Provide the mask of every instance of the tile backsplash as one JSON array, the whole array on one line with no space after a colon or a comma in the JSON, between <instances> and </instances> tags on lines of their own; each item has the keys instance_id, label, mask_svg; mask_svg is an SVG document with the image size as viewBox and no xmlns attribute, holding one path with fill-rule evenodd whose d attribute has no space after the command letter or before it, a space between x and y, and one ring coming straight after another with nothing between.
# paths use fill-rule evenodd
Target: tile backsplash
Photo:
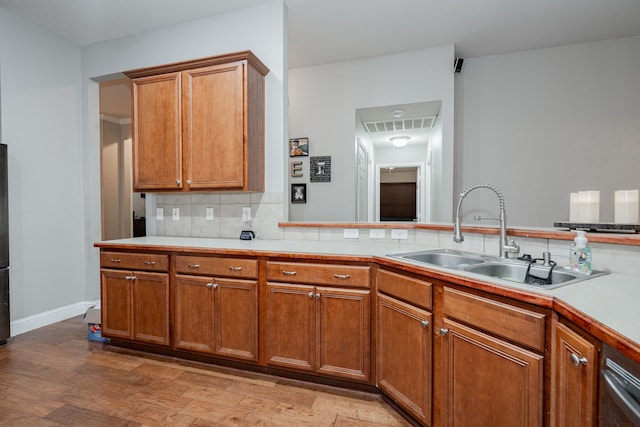
<instances>
[{"instance_id":1,"label":"tile backsplash","mask_svg":"<svg viewBox=\"0 0 640 427\"><path fill-rule=\"evenodd\" d=\"M343 228L318 227L278 227L278 223L283 221L284 216L283 209L288 207L283 201L283 193L148 193L147 235L238 239L242 230L249 229L255 232L257 238L268 240L345 241ZM392 240L396 243L453 249L497 256L499 239L498 235L466 232L463 244L453 243L451 231L425 230L411 229L404 240L392 239L390 230L385 230L382 240ZM591 243L593 253L593 269L640 276L640 246L613 244ZM553 259L561 266L569 265L569 241L540 238L515 237L516 242L520 247L520 254L528 253L535 257L541 257L543 252L550 251ZM359 232L357 239L349 238L349 242L359 241L365 244L373 240L380 242L379 238L372 239L365 225ZM251 220L245 223L241 220L244 207L251 207ZM163 208L163 220L156 219L157 208ZM213 220L206 217L207 208L213 208ZM179 219L173 220L173 209L179 209Z\"/></svg>"},{"instance_id":2,"label":"tile backsplash","mask_svg":"<svg viewBox=\"0 0 640 427\"><path fill-rule=\"evenodd\" d=\"M249 229L255 232L257 237L261 239L282 239L282 232L278 226L283 217L283 193L148 193L147 235L168 236L222 238L238 238L242 230ZM244 223L242 219L243 210L248 206L251 210L251 220ZM207 218L207 208L213 209L213 219ZM157 215L158 207L163 210L162 220L158 220ZM179 209L179 219L174 219L174 209Z\"/></svg>"}]
</instances>

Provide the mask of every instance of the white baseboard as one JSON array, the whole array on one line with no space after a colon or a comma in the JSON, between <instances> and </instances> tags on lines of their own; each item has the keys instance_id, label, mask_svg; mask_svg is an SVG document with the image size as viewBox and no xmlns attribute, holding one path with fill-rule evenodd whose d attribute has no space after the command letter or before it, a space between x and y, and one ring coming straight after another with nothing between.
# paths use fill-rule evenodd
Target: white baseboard
<instances>
[{"instance_id":1,"label":"white baseboard","mask_svg":"<svg viewBox=\"0 0 640 427\"><path fill-rule=\"evenodd\" d=\"M91 307L99 304L99 301L90 302L86 301L51 310L41 313L12 321L11 324L11 336L15 336L45 326L77 316L81 316Z\"/></svg>"}]
</instances>

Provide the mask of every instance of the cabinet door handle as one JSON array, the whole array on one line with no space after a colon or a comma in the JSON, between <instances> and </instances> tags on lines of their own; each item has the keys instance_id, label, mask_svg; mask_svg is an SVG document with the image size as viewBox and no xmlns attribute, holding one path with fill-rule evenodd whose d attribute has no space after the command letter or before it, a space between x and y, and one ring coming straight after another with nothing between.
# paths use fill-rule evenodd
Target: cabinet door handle
<instances>
[{"instance_id":1,"label":"cabinet door handle","mask_svg":"<svg viewBox=\"0 0 640 427\"><path fill-rule=\"evenodd\" d=\"M295 275L298 273L295 271L288 271L284 270L281 272L285 275Z\"/></svg>"},{"instance_id":2,"label":"cabinet door handle","mask_svg":"<svg viewBox=\"0 0 640 427\"><path fill-rule=\"evenodd\" d=\"M179 186L181 185L181 180L177 179L176 180L176 185Z\"/></svg>"},{"instance_id":3,"label":"cabinet door handle","mask_svg":"<svg viewBox=\"0 0 640 427\"><path fill-rule=\"evenodd\" d=\"M447 335L449 331L449 329L445 328L441 328L440 331L440 335L443 336Z\"/></svg>"},{"instance_id":4,"label":"cabinet door handle","mask_svg":"<svg viewBox=\"0 0 640 427\"><path fill-rule=\"evenodd\" d=\"M429 322L425 320L423 320L420 322L422 327L425 328L429 325Z\"/></svg>"},{"instance_id":5,"label":"cabinet door handle","mask_svg":"<svg viewBox=\"0 0 640 427\"><path fill-rule=\"evenodd\" d=\"M315 296L316 299L320 299L320 295L321 297L320 293L316 293Z\"/></svg>"},{"instance_id":6,"label":"cabinet door handle","mask_svg":"<svg viewBox=\"0 0 640 427\"><path fill-rule=\"evenodd\" d=\"M132 281L136 279L136 276L125 276L125 280L129 280Z\"/></svg>"},{"instance_id":7,"label":"cabinet door handle","mask_svg":"<svg viewBox=\"0 0 640 427\"><path fill-rule=\"evenodd\" d=\"M578 367L581 365L585 365L589 362L588 361L585 357L580 358L579 356L574 353L573 352L570 356L571 362L574 366Z\"/></svg>"},{"instance_id":8,"label":"cabinet door handle","mask_svg":"<svg viewBox=\"0 0 640 427\"><path fill-rule=\"evenodd\" d=\"M154 261L144 261L144 264L147 265L154 265L157 263Z\"/></svg>"},{"instance_id":9,"label":"cabinet door handle","mask_svg":"<svg viewBox=\"0 0 640 427\"><path fill-rule=\"evenodd\" d=\"M110 262L115 263L120 263L121 261L121 259L110 259Z\"/></svg>"},{"instance_id":10,"label":"cabinet door handle","mask_svg":"<svg viewBox=\"0 0 640 427\"><path fill-rule=\"evenodd\" d=\"M214 283L213 285L213 289L217 289L219 286L219 284L218 283Z\"/></svg>"},{"instance_id":11,"label":"cabinet door handle","mask_svg":"<svg viewBox=\"0 0 640 427\"><path fill-rule=\"evenodd\" d=\"M200 267L200 265L198 264L188 264L189 269L190 268L192 268L196 269Z\"/></svg>"},{"instance_id":12,"label":"cabinet door handle","mask_svg":"<svg viewBox=\"0 0 640 427\"><path fill-rule=\"evenodd\" d=\"M189 187L191 184L191 180L187 180L186 183Z\"/></svg>"},{"instance_id":13,"label":"cabinet door handle","mask_svg":"<svg viewBox=\"0 0 640 427\"><path fill-rule=\"evenodd\" d=\"M207 283L206 286L208 288L212 288L214 286L213 283Z\"/></svg>"},{"instance_id":14,"label":"cabinet door handle","mask_svg":"<svg viewBox=\"0 0 640 427\"><path fill-rule=\"evenodd\" d=\"M334 276L335 278L345 280L350 278L350 275L346 274L334 274Z\"/></svg>"},{"instance_id":15,"label":"cabinet door handle","mask_svg":"<svg viewBox=\"0 0 640 427\"><path fill-rule=\"evenodd\" d=\"M314 296L313 292L310 292L307 294L309 298L313 298L313 294Z\"/></svg>"},{"instance_id":16,"label":"cabinet door handle","mask_svg":"<svg viewBox=\"0 0 640 427\"><path fill-rule=\"evenodd\" d=\"M231 271L237 272L242 270L242 267L236 266L230 266L228 269Z\"/></svg>"}]
</instances>

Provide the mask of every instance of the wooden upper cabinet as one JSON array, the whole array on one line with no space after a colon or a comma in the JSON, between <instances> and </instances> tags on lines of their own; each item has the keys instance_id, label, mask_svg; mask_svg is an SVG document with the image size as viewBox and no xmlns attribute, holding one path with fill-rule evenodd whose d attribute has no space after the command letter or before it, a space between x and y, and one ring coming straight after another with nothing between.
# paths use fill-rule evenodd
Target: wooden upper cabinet
<instances>
[{"instance_id":1,"label":"wooden upper cabinet","mask_svg":"<svg viewBox=\"0 0 640 427\"><path fill-rule=\"evenodd\" d=\"M143 77L132 81L133 110L133 162L134 188L140 191L159 190L173 190L182 188L182 140L181 117L181 73L169 73L157 76Z\"/></svg>"},{"instance_id":2,"label":"wooden upper cabinet","mask_svg":"<svg viewBox=\"0 0 640 427\"><path fill-rule=\"evenodd\" d=\"M264 77L269 71L250 51L125 72L132 79L133 113L133 148L134 189L138 191L176 191L209 190L264 191Z\"/></svg>"}]
</instances>

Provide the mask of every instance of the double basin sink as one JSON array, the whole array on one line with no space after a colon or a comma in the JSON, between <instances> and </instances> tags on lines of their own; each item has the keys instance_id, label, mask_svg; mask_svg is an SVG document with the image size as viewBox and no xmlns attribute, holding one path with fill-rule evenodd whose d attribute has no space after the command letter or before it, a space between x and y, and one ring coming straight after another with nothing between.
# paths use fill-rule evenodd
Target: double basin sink
<instances>
[{"instance_id":1,"label":"double basin sink","mask_svg":"<svg viewBox=\"0 0 640 427\"><path fill-rule=\"evenodd\" d=\"M444 249L438 250L393 254L388 256L422 264L477 274L483 276L505 280L522 284L531 285L546 289L551 289L578 282L605 274L605 272L594 271L589 275L581 274L559 266L552 267L543 265L540 261L536 262L496 258L451 250Z\"/></svg>"}]
</instances>

